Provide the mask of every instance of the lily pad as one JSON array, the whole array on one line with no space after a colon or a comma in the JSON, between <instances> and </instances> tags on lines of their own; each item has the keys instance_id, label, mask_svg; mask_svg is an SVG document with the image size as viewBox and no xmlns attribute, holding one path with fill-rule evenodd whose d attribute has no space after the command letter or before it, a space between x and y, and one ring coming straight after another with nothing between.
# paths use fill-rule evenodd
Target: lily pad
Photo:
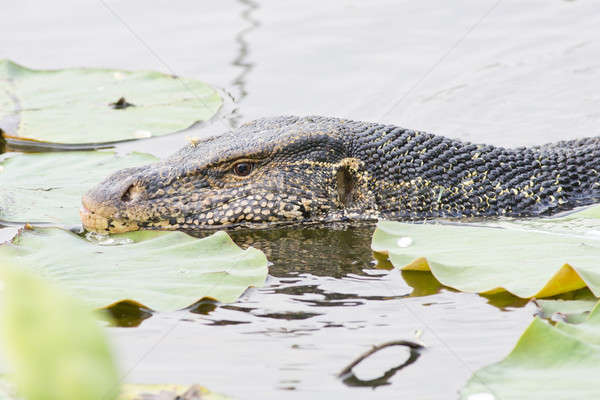
<instances>
[{"instance_id":1,"label":"lily pad","mask_svg":"<svg viewBox=\"0 0 600 400\"><path fill-rule=\"evenodd\" d=\"M92 68L78 68L58 70L35 70L26 68L8 60L0 60L0 126L6 138L65 144L87 144L112 142L164 135L185 129L197 122L210 119L220 108L222 100L216 90L203 82L150 71L127 71Z\"/></svg>"},{"instance_id":2,"label":"lily pad","mask_svg":"<svg viewBox=\"0 0 600 400\"><path fill-rule=\"evenodd\" d=\"M122 389L121 393L118 400L199 400L227 400L231 398L210 391L202 386L196 385L189 386L168 384L169 385L159 384L125 384Z\"/></svg>"},{"instance_id":3,"label":"lily pad","mask_svg":"<svg viewBox=\"0 0 600 400\"><path fill-rule=\"evenodd\" d=\"M571 323L579 323L585 320L596 303L598 299L586 299L584 300L538 300L535 302L539 310L538 315L542 318L548 319L554 321L560 321L560 320Z\"/></svg>"},{"instance_id":4,"label":"lily pad","mask_svg":"<svg viewBox=\"0 0 600 400\"><path fill-rule=\"evenodd\" d=\"M186 307L205 297L209 297L222 302L233 302L250 286L263 286L267 273L267 260L262 252L252 247L242 251L225 232L218 232L206 238L198 239L181 232L140 231L100 238L95 241L86 240L71 232L53 228L22 232L12 243L0 246L0 262L10 262L28 269L50 281L54 281L71 291L73 295L84 300L93 307L104 307L120 301L130 300L157 311L171 311Z\"/></svg>"},{"instance_id":5,"label":"lily pad","mask_svg":"<svg viewBox=\"0 0 600 400\"><path fill-rule=\"evenodd\" d=\"M7 381L5 380L3 376L0 376L0 400L14 400L18 397L17 396L14 390L14 385L12 385Z\"/></svg>"},{"instance_id":6,"label":"lily pad","mask_svg":"<svg viewBox=\"0 0 600 400\"><path fill-rule=\"evenodd\" d=\"M584 219L600 219L600 205L591 205L593 206L586 207L576 212L570 213L566 215L557 219L563 220ZM549 219L547 220L551 221L554 219Z\"/></svg>"},{"instance_id":7,"label":"lily pad","mask_svg":"<svg viewBox=\"0 0 600 400\"><path fill-rule=\"evenodd\" d=\"M521 298L547 297L576 290L587 286L596 297L600 297L600 239L530 231L461 225L415 224L381 221L373 235L372 250L387 253L393 265L404 270L429 271L444 285L466 292L489 294L507 291Z\"/></svg>"},{"instance_id":8,"label":"lily pad","mask_svg":"<svg viewBox=\"0 0 600 400\"><path fill-rule=\"evenodd\" d=\"M26 399L65 400L79 400L114 399L118 393L119 379L107 341L92 312L84 305L43 281L15 267L7 267L7 263L2 263L0 274L5 289L0 293L2 309L0 315L4 348L19 395ZM5 388L5 398L9 398L10 389ZM0 385L0 399L2 389Z\"/></svg>"},{"instance_id":9,"label":"lily pad","mask_svg":"<svg viewBox=\"0 0 600 400\"><path fill-rule=\"evenodd\" d=\"M190 386L175 384L126 384L122 384L117 400L215 400L230 400L230 397L217 393L211 391L206 388L199 385L194 385ZM18 400L22 399L14 392L14 385L4 380L0 376L0 400ZM97 397L106 400L110 400L114 397L101 397L106 394L104 392Z\"/></svg>"},{"instance_id":10,"label":"lily pad","mask_svg":"<svg viewBox=\"0 0 600 400\"><path fill-rule=\"evenodd\" d=\"M13 239L19 232L19 228L15 227L8 227L4 228L0 228L0 244L7 242Z\"/></svg>"},{"instance_id":11,"label":"lily pad","mask_svg":"<svg viewBox=\"0 0 600 400\"><path fill-rule=\"evenodd\" d=\"M554 326L538 318L534 320L521 337L513 350L504 360L486 367L476 372L461 391L461 400L494 399L510 400L515 399L595 399L600 397L600 387L597 383L597 377L600 372L600 307L596 305L586 322L577 325L559 322Z\"/></svg>"},{"instance_id":12,"label":"lily pad","mask_svg":"<svg viewBox=\"0 0 600 400\"><path fill-rule=\"evenodd\" d=\"M81 204L81 196L94 185L111 173L119 169L147 164L157 160L154 156L136 152L125 156L117 156L114 152L104 151L16 154L0 162L0 220L19 223L49 223L61 225L80 225L79 209Z\"/></svg>"}]
</instances>

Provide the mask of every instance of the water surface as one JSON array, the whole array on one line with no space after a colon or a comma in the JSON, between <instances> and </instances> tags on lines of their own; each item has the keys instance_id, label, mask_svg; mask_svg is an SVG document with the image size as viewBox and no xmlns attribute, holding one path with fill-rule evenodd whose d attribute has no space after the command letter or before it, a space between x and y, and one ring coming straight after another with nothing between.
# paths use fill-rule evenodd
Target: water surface
<instances>
[{"instance_id":1,"label":"water surface","mask_svg":"<svg viewBox=\"0 0 600 400\"><path fill-rule=\"evenodd\" d=\"M468 140L509 146L539 143L599 134L600 118L600 10L596 2L551 0L503 1L468 1L324 0L319 2L262 0L186 1L93 1L59 0L47 3L24 1L4 3L0 55L33 68L84 66L158 70L201 79L218 86L235 98L217 120L180 135L119 145L118 151L142 150L164 157L184 144L186 135L211 136L256 117L286 114L317 114L386 122ZM232 234L238 243L263 248L272 264L266 287L248 290L236 304L222 305L205 302L185 311L153 315L138 311L137 320L127 311L129 327L109 329L127 382L197 383L240 399L319 398L388 398L452 399L474 370L505 357L529 322L534 309L513 298L495 299L495 307L484 297L445 290L430 275L377 268L369 247L372 226L334 230L300 229ZM335 375L371 345L399 339L423 341L428 347L415 361L405 348L386 349L357 370L358 382L377 381L377 388L348 386Z\"/></svg>"}]
</instances>

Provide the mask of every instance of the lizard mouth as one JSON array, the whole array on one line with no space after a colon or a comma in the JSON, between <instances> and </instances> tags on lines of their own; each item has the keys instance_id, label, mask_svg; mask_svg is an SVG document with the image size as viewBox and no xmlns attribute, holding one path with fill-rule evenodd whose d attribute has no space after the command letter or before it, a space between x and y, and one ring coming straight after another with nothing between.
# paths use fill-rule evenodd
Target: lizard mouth
<instances>
[{"instance_id":1,"label":"lizard mouth","mask_svg":"<svg viewBox=\"0 0 600 400\"><path fill-rule=\"evenodd\" d=\"M80 211L80 217L84 228L89 231L101 233L122 233L141 229L135 221L120 220L102 215L103 214L111 215L113 213L105 207L90 207L90 200L84 197Z\"/></svg>"}]
</instances>

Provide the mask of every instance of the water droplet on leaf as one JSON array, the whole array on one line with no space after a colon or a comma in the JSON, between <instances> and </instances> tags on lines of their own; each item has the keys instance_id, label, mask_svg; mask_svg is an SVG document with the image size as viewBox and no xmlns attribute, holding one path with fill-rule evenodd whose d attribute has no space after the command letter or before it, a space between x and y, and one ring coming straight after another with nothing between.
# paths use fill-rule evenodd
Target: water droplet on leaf
<instances>
[{"instance_id":1,"label":"water droplet on leaf","mask_svg":"<svg viewBox=\"0 0 600 400\"><path fill-rule=\"evenodd\" d=\"M413 241L410 237L402 237L398 239L397 240L397 246L403 248L410 247L408 246L412 245Z\"/></svg>"},{"instance_id":2,"label":"water droplet on leaf","mask_svg":"<svg viewBox=\"0 0 600 400\"><path fill-rule=\"evenodd\" d=\"M134 132L133 136L137 138L147 138L152 137L152 133L150 131L142 130L138 130Z\"/></svg>"},{"instance_id":3,"label":"water droplet on leaf","mask_svg":"<svg viewBox=\"0 0 600 400\"><path fill-rule=\"evenodd\" d=\"M468 396L467 400L495 400L495 398L491 393L481 392L483 393L479 393L473 394Z\"/></svg>"}]
</instances>

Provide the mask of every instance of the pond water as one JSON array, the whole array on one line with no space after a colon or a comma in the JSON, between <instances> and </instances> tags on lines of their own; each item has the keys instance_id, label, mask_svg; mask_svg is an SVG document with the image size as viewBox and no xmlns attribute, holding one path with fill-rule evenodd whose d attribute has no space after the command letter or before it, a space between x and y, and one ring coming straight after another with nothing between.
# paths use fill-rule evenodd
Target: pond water
<instances>
[{"instance_id":1,"label":"pond water","mask_svg":"<svg viewBox=\"0 0 600 400\"><path fill-rule=\"evenodd\" d=\"M130 69L153 69L201 79L221 88L233 97L218 119L178 135L118 145L118 152L145 151L164 157L184 144L184 137L213 135L257 117L286 114L317 114L387 122L467 140L511 146L598 135L600 123L600 14L597 3L559 0L491 1L326 0L318 2L261 0L183 1L75 1L36 2L31 0L4 3L0 55L33 68L96 66ZM534 309L511 297L489 299L442 288L430 275L378 268L370 250L371 226L337 229L291 229L262 232L232 233L239 245L261 247L273 264L265 287L248 290L235 304L221 305L205 302L184 311L152 315L138 310L121 310L123 327L109 328L126 382L198 384L237 398L391 398L452 399L474 370L505 357L531 319ZM428 347L412 358L406 348L387 348L356 367L356 378L344 382L335 375L371 346L393 340L421 341Z\"/></svg>"}]
</instances>

